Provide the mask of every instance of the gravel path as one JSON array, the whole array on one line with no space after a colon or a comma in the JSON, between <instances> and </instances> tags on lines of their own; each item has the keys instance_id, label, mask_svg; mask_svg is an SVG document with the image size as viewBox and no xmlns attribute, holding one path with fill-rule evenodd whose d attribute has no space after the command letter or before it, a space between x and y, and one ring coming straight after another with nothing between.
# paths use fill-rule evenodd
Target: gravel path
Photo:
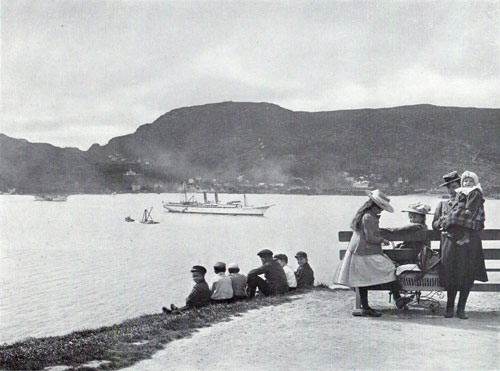
<instances>
[{"instance_id":1,"label":"gravel path","mask_svg":"<svg viewBox=\"0 0 500 371\"><path fill-rule=\"evenodd\" d=\"M500 293L472 293L468 308L469 320L447 319L426 310L412 308L405 314L398 314L387 301L387 292L370 292L370 302L373 307L384 310L382 318L355 318L351 316L355 295L347 290L335 291L320 290L294 297L292 302L273 307L267 307L246 313L227 322L217 324L199 331L190 338L175 341L167 345L165 349L155 354L153 358L136 364L130 370L325 370L337 369L346 370L372 369L381 370L399 369L482 370L500 370Z\"/></svg>"}]
</instances>

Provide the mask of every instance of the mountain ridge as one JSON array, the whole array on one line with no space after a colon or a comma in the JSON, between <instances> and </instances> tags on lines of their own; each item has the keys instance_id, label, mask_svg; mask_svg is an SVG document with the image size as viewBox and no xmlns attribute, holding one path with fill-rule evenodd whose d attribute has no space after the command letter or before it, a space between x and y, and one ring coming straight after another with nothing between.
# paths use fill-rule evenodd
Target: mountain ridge
<instances>
[{"instance_id":1,"label":"mountain ridge","mask_svg":"<svg viewBox=\"0 0 500 371\"><path fill-rule=\"evenodd\" d=\"M94 189L109 189L120 185L121 172L111 175L115 157L144 174L145 182L167 184L198 176L202 178L235 179L239 174L256 181L281 182L291 177L300 177L320 187L341 183L338 175L346 171L355 175L375 173L380 175L384 183L391 184L400 177L407 178L416 186L433 185L440 176L452 167L461 170L471 167L478 168L492 185L500 181L493 172L498 173L500 132L500 108L446 107L424 104L393 107L311 112L290 110L268 102L235 102L228 101L172 109L151 122L138 126L135 132L112 138L104 145L94 144L85 151L70 147L62 148L54 146L42 150L41 143L24 142L25 150L40 152L41 159L16 170L14 152L23 157L12 142L0 136L0 174L11 174L10 179L0 175L0 187L14 187L36 191L37 187L25 187L19 180L30 180L30 172L36 171L33 181L50 186L50 179L71 191L87 187L80 184L91 184ZM44 168L51 177L43 177ZM61 160L51 159L57 153ZM74 164L77 171L67 164ZM117 165L118 172L124 171Z\"/></svg>"}]
</instances>

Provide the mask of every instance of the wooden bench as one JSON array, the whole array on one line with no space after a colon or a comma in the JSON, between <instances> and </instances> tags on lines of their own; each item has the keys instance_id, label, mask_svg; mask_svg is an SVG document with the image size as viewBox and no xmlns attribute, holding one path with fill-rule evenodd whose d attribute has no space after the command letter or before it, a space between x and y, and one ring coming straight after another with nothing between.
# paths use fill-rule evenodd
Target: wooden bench
<instances>
[{"instance_id":1,"label":"wooden bench","mask_svg":"<svg viewBox=\"0 0 500 371\"><path fill-rule=\"evenodd\" d=\"M430 230L408 233L395 233L387 234L383 229L380 234L385 238L390 238L394 241L441 241L441 232ZM396 262L406 261L414 259L416 252L412 249L402 249L384 248L384 253ZM500 283L494 283L489 282L485 283L475 283L470 291L493 292L500 292ZM483 242L485 241L500 241L500 229L491 229L481 231L480 235ZM485 248L483 243L483 248L485 260L500 260L500 248ZM339 242L349 242L353 233L352 231L339 231ZM358 310L361 306L358 290L356 288L356 307ZM441 291L444 289L437 285L434 287L430 287L428 291ZM347 249L341 249L339 252L340 259L343 259ZM500 268L487 268L487 272L500 272ZM433 249L438 251L440 249Z\"/></svg>"}]
</instances>

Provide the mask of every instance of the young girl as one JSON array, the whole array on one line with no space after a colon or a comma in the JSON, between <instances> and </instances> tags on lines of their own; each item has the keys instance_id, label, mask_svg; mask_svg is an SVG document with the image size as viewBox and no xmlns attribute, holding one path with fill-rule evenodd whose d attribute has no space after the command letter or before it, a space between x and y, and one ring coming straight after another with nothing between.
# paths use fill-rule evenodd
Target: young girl
<instances>
[{"instance_id":1,"label":"young girl","mask_svg":"<svg viewBox=\"0 0 500 371\"><path fill-rule=\"evenodd\" d=\"M400 295L395 273L396 268L392 260L383 253L382 245L389 245L389 241L381 236L379 226L379 218L382 211L394 212L389 199L384 193L379 190L366 191L369 199L357 212L351 223L351 227L354 231L346 253L343 259L340 263L334 276L334 283L359 289L362 312L354 311L352 316L365 316L380 317L382 313L370 307L368 301L368 289L375 285L389 289L392 293L399 310L405 307L411 299L402 297Z\"/></svg>"},{"instance_id":2,"label":"young girl","mask_svg":"<svg viewBox=\"0 0 500 371\"><path fill-rule=\"evenodd\" d=\"M409 213L408 214L409 223L401 227L391 228L387 228L386 230L393 233L410 232L415 232L428 229L426 222L426 215L430 213L431 207L425 204L419 202L409 204L407 209L401 211ZM405 241L400 244L398 244L397 248L412 248L416 250L420 250L427 242L419 241Z\"/></svg>"},{"instance_id":3,"label":"young girl","mask_svg":"<svg viewBox=\"0 0 500 371\"><path fill-rule=\"evenodd\" d=\"M479 220L484 213L484 199L482 193L482 189L477 175L470 171L465 171L461 177L461 187L457 189L457 193L455 201L450 211L451 215L459 218L463 217L474 220ZM466 245L470 242L469 233L465 228L463 232L455 236L451 236L448 231L448 236L453 237L457 239L456 243L460 246Z\"/></svg>"},{"instance_id":4,"label":"young girl","mask_svg":"<svg viewBox=\"0 0 500 371\"><path fill-rule=\"evenodd\" d=\"M426 222L426 215L430 213L431 207L425 204L418 202L409 204L407 209L401 212L408 212L409 223L401 227L389 228L382 229L391 235L391 239L394 239L397 234L409 232L416 232L428 229ZM430 241L403 241L403 242L394 247L402 249L412 249L414 252L414 257L407 260L402 260L398 261L399 265L411 264L414 266L417 262L417 255L426 247L430 247Z\"/></svg>"}]
</instances>

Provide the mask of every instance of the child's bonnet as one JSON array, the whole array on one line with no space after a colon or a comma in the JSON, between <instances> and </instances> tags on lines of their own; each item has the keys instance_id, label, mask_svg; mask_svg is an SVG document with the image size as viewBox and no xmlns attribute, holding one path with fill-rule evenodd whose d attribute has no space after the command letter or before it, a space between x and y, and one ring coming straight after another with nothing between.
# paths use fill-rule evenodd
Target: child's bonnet
<instances>
[{"instance_id":1,"label":"child's bonnet","mask_svg":"<svg viewBox=\"0 0 500 371\"><path fill-rule=\"evenodd\" d=\"M469 171L465 171L461 176L461 187L457 188L457 193L461 193L467 195L474 190L478 190L482 193L483 193L481 185L479 181L478 175L473 172ZM471 187L463 187L463 183L466 178L470 178L474 180L475 185Z\"/></svg>"}]
</instances>

